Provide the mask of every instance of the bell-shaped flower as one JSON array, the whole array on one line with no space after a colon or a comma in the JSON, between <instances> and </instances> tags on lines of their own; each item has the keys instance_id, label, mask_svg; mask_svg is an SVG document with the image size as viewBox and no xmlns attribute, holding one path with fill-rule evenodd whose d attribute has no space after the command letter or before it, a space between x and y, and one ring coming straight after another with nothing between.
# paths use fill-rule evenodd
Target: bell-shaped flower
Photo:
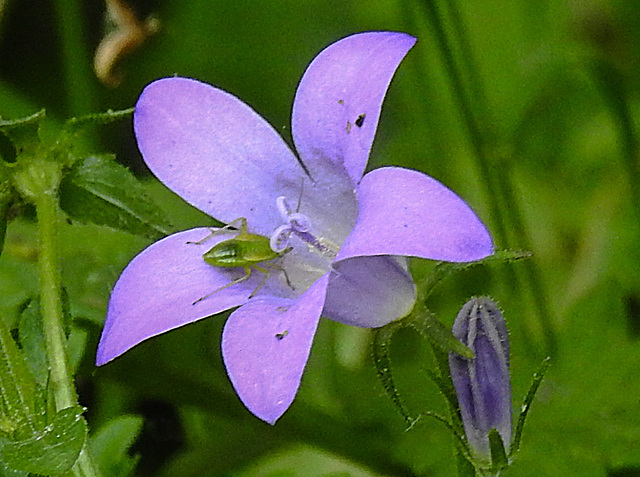
<instances>
[{"instance_id":1,"label":"bell-shaped flower","mask_svg":"<svg viewBox=\"0 0 640 477\"><path fill-rule=\"evenodd\" d=\"M494 428L498 433L507 452L511 443L512 425L512 410L509 365L509 342L508 333L504 319L498 307L489 298L472 298L465 304L455 319L452 331L457 338L475 353L475 358L468 359L451 352L449 358L450 373L456 392L463 425L469 446L478 460L486 464L491 464L491 451L488 433Z\"/></svg>"},{"instance_id":2,"label":"bell-shaped flower","mask_svg":"<svg viewBox=\"0 0 640 477\"><path fill-rule=\"evenodd\" d=\"M97 355L97 365L108 362L145 339L238 306L224 325L222 351L227 372L242 402L258 417L272 424L287 410L297 392L320 316L346 324L370 328L383 326L409 313L416 299L415 287L407 267L407 256L448 261L474 261L494 253L489 233L471 209L456 194L422 172L388 166L364 174L386 90L397 67L416 39L406 34L393 32L368 32L347 37L323 50L308 67L297 89L292 114L292 134L297 156L263 118L230 93L191 79L176 77L162 79L147 85L135 107L134 128L139 148L149 168L164 184L194 206L226 224L245 217L249 233L269 240L273 261L260 242L261 253L252 253L261 238L237 251L228 269L205 261L202 255L240 232L226 229L212 236L210 228L196 228L171 235L145 249L126 267L113 290Z\"/></svg>"}]
</instances>

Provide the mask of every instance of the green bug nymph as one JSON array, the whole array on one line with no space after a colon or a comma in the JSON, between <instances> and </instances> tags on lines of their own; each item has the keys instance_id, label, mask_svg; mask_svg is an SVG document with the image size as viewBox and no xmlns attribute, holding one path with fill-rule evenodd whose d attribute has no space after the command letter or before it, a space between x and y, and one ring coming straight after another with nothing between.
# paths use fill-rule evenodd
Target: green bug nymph
<instances>
[{"instance_id":1,"label":"green bug nymph","mask_svg":"<svg viewBox=\"0 0 640 477\"><path fill-rule=\"evenodd\" d=\"M230 229L239 229L240 233L234 237L220 242L206 252L203 256L204 261L215 267L226 268L244 268L245 274L225 285L195 301L194 305L220 291L249 279L253 269L264 273L264 278L248 298L254 297L271 275L268 267L277 269L282 271L289 286L293 289L285 270L273 264L264 267L258 265L284 255L292 250L291 246L281 251L274 251L271 247L269 238L260 235L248 233L246 218L238 218L227 225L213 232L202 240L196 243L202 243L214 236Z\"/></svg>"}]
</instances>

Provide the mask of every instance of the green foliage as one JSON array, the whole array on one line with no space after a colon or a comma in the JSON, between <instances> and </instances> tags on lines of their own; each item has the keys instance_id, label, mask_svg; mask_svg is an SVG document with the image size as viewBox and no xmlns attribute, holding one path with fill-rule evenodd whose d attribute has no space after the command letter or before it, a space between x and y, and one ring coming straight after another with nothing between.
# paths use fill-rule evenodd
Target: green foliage
<instances>
[{"instance_id":1,"label":"green foliage","mask_svg":"<svg viewBox=\"0 0 640 477\"><path fill-rule=\"evenodd\" d=\"M39 304L35 301L31 301L20 315L18 331L18 337L28 365L30 370L39 386L45 388L47 384L49 371L46 352L46 347L43 327Z\"/></svg>"},{"instance_id":2,"label":"green foliage","mask_svg":"<svg viewBox=\"0 0 640 477\"><path fill-rule=\"evenodd\" d=\"M139 456L129 456L128 453L131 446L142 429L143 421L142 417L131 415L123 415L106 423L95 435L91 440L90 448L98 466L103 474L107 476L120 477L125 477L133 475Z\"/></svg>"},{"instance_id":3,"label":"green foliage","mask_svg":"<svg viewBox=\"0 0 640 477\"><path fill-rule=\"evenodd\" d=\"M60 206L70 217L83 223L92 223L106 226L136 234L152 239L158 239L169 233L171 226L164 217L162 212L147 196L143 187L133 175L124 166L117 164L112 156L90 156L77 163L63 181L60 188Z\"/></svg>"},{"instance_id":4,"label":"green foliage","mask_svg":"<svg viewBox=\"0 0 640 477\"><path fill-rule=\"evenodd\" d=\"M30 436L24 439L5 443L2 447L0 453L0 459L9 469L43 475L58 475L68 471L76 461L85 443L87 435L87 425L82 415L85 409L78 406L65 409L56 414L51 422L47 427L37 430Z\"/></svg>"},{"instance_id":5,"label":"green foliage","mask_svg":"<svg viewBox=\"0 0 640 477\"><path fill-rule=\"evenodd\" d=\"M0 320L0 385L0 398L2 427L1 431L4 435L22 438L29 435L44 423L42 412L43 406L39 401L41 397L34 379L28 368L27 362L23 354L13 339L5 322Z\"/></svg>"}]
</instances>

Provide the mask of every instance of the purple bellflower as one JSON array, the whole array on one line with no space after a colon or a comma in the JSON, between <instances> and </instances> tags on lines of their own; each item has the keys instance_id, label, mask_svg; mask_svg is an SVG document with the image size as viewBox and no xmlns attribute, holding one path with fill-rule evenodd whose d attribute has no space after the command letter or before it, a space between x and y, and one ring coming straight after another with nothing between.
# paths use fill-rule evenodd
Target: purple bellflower
<instances>
[{"instance_id":1,"label":"purple bellflower","mask_svg":"<svg viewBox=\"0 0 640 477\"><path fill-rule=\"evenodd\" d=\"M292 136L298 153L297 157L273 128L253 110L231 94L191 79L176 77L157 80L146 87L135 106L134 127L139 149L150 170L168 187L191 204L224 223L246 217L249 233L269 238L272 250L283 254L259 267L271 270L262 287L265 274L254 269L249 279L222 288L246 274L242 267L222 268L205 263L203 254L222 241L235 237L239 231L227 230L211 237L211 228L197 228L173 234L149 246L126 267L113 289L96 360L101 366L147 338L238 306L225 324L221 346L226 369L237 394L251 412L272 425L290 406L298 389L320 316L346 324L368 328L380 327L409 314L416 299L415 286L407 267L407 256L448 261L474 261L494 253L490 233L463 200L439 182L417 171L389 166L364 174L386 91L397 66L417 40L407 34L392 32L366 32L342 39L321 52L310 65L298 85L292 113Z\"/></svg>"},{"instance_id":2,"label":"purple bellflower","mask_svg":"<svg viewBox=\"0 0 640 477\"><path fill-rule=\"evenodd\" d=\"M455 336L475 353L475 359L467 359L450 352L449 361L451 376L457 396L463 425L468 442L477 459L487 464L491 461L490 445L488 436L490 429L496 429L508 453L511 442L512 424L512 409L509 364L509 342L508 333L504 319L498 308L489 298L472 298L465 304L455 319L452 331Z\"/></svg>"}]
</instances>

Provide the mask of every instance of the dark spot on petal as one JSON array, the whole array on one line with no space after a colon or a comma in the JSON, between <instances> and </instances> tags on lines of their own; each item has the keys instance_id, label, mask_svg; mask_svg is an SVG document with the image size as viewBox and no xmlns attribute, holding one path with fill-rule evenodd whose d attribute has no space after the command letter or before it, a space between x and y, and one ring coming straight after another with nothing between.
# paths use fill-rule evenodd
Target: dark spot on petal
<instances>
[{"instance_id":1,"label":"dark spot on petal","mask_svg":"<svg viewBox=\"0 0 640 477\"><path fill-rule=\"evenodd\" d=\"M281 306L276 308L276 311L280 313L284 313L290 308L287 306Z\"/></svg>"},{"instance_id":2,"label":"dark spot on petal","mask_svg":"<svg viewBox=\"0 0 640 477\"><path fill-rule=\"evenodd\" d=\"M361 114L360 114L355 121L355 125L360 128L361 127L363 126L366 115L365 113Z\"/></svg>"},{"instance_id":3,"label":"dark spot on petal","mask_svg":"<svg viewBox=\"0 0 640 477\"><path fill-rule=\"evenodd\" d=\"M351 124L348 120L347 122L346 127L346 133L349 134L352 128L352 122Z\"/></svg>"},{"instance_id":4,"label":"dark spot on petal","mask_svg":"<svg viewBox=\"0 0 640 477\"><path fill-rule=\"evenodd\" d=\"M342 105L344 105L344 101L345 100L341 99L337 101L339 102L338 103Z\"/></svg>"},{"instance_id":5,"label":"dark spot on petal","mask_svg":"<svg viewBox=\"0 0 640 477\"><path fill-rule=\"evenodd\" d=\"M286 336L288 335L288 330L285 330L281 333L277 333L275 334L275 338L280 341L281 340Z\"/></svg>"}]
</instances>

